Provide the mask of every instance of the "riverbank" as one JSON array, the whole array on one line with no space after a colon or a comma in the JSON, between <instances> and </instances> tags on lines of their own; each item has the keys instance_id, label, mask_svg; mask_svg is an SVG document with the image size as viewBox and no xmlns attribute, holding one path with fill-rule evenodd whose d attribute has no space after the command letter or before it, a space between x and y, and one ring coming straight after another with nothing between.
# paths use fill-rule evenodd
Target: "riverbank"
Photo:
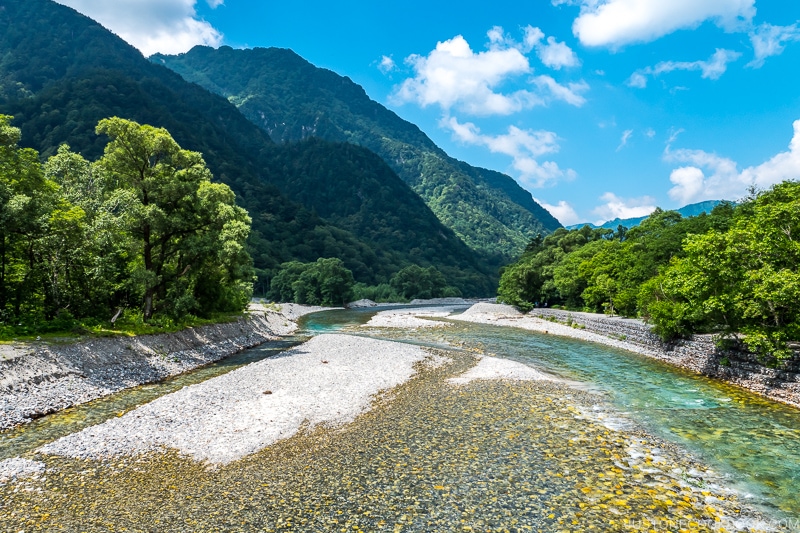
<instances>
[{"instance_id":1,"label":"riverbank","mask_svg":"<svg viewBox=\"0 0 800 533\"><path fill-rule=\"evenodd\" d=\"M296 331L298 317L326 308L288 304L268 306L252 303L244 317L233 322L209 325L167 334L94 338L76 342L15 344L5 346L0 361L0 432L37 418L132 387L162 380L219 360L249 348L279 339Z\"/></svg>"},{"instance_id":2,"label":"riverbank","mask_svg":"<svg viewBox=\"0 0 800 533\"><path fill-rule=\"evenodd\" d=\"M754 355L734 350L718 350L711 335L698 335L690 340L681 340L671 343L663 343L659 337L651 332L649 326L640 320L586 313L547 309L535 309L525 316L509 305L479 303L462 314L449 317L454 320L502 326L508 326L598 343L630 351L665 362L669 364L736 385L776 401L800 408L800 372L796 366L779 369L768 368L758 363Z\"/></svg>"},{"instance_id":3,"label":"riverbank","mask_svg":"<svg viewBox=\"0 0 800 533\"><path fill-rule=\"evenodd\" d=\"M703 467L678 448L643 433L632 424L610 423L600 396L571 387L524 364L472 351L441 350L353 335L323 334L285 353L183 389L101 424L44 446L28 458L5 461L8 483L0 485L0 520L19 529L102 531L110 527L139 531L217 530L488 531L510 526L516 529L665 529L752 531L782 530L781 526L748 505L747 497L726 487L726 480Z\"/></svg>"}]
</instances>

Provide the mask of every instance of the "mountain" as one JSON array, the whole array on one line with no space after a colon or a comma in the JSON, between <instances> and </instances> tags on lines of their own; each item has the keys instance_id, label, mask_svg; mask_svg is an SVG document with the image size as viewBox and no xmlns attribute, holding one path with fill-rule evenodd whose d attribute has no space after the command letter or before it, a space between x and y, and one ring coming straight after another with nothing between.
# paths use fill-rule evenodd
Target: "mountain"
<instances>
[{"instance_id":1,"label":"mountain","mask_svg":"<svg viewBox=\"0 0 800 533\"><path fill-rule=\"evenodd\" d=\"M282 262L293 260L312 261L320 257L340 257L358 280L369 284L386 281L391 274L408 265L436 266L467 295L485 295L491 292L495 277L488 264L445 227L417 195L379 158L363 147L319 140L276 145L265 132L250 122L227 100L144 58L139 52L95 22L66 7L48 0L2 0L0 7L0 113L13 115L23 134L22 144L39 150L43 156L52 155L63 142L92 160L100 155L106 140L93 133L99 119L115 115L168 129L181 147L201 152L217 179L231 186L237 194L237 201L250 212L254 224L249 246L260 276L258 289L263 290Z\"/></svg>"},{"instance_id":2,"label":"mountain","mask_svg":"<svg viewBox=\"0 0 800 533\"><path fill-rule=\"evenodd\" d=\"M510 177L501 173L474 167L450 157L417 127L368 97L362 87L334 72L316 67L290 50L274 48L235 50L229 47L213 48L198 46L186 53L174 56L156 54L150 58L154 63L168 67L184 77L228 99L249 119L278 142L292 141L314 136L333 141L345 141L366 147L376 153L407 183L421 196L437 216L472 248L503 262L517 256L537 233L547 234L562 226Z\"/></svg>"},{"instance_id":3,"label":"mountain","mask_svg":"<svg viewBox=\"0 0 800 533\"><path fill-rule=\"evenodd\" d=\"M568 229L578 229L587 225L592 228L602 228L615 230L621 225L629 229L639 225L643 221L649 217L647 216L622 219L618 218L605 222L598 226L591 223L583 223L571 225L566 227ZM674 210L681 214L684 218L697 216L703 213L710 213L713 208L724 201L719 200L711 200L687 205L681 208Z\"/></svg>"}]
</instances>

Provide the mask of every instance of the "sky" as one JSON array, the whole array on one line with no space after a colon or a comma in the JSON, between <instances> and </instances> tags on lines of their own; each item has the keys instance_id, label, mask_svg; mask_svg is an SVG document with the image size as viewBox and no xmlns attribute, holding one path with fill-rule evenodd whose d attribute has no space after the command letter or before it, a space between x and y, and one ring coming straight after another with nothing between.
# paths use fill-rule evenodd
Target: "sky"
<instances>
[{"instance_id":1,"label":"sky","mask_svg":"<svg viewBox=\"0 0 800 533\"><path fill-rule=\"evenodd\" d=\"M57 0L98 21L147 55L185 52L195 45L290 48L314 64L347 76L364 87L369 96L415 124L454 158L509 174L565 225L647 215L657 206L668 210L704 200L740 200L753 185L761 190L786 179L800 179L800 2L779 0L509 0L444 2L413 0L398 2L293 0Z\"/></svg>"}]
</instances>

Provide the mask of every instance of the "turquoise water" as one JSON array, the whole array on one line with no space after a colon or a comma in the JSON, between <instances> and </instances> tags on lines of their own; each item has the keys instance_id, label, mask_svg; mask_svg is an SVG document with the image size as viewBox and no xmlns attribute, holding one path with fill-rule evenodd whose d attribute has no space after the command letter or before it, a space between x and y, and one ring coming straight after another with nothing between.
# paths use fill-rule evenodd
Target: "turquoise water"
<instances>
[{"instance_id":1,"label":"turquoise water","mask_svg":"<svg viewBox=\"0 0 800 533\"><path fill-rule=\"evenodd\" d=\"M800 412L739 389L706 379L622 350L517 329L458 323L446 328L395 331L358 328L375 313L371 310L325 312L309 316L302 322L307 334L345 330L349 332L435 346L450 344L510 358L584 384L584 388L599 392L614 408L655 435L689 449L702 460L730 476L730 482L758 496L757 500L793 518L800 517ZM488 422L490 410L501 408L493 402L481 403L482 396L466 396L460 400L447 388L440 390L441 399L425 400L439 406L451 401L452 428L444 422L443 409L398 412L384 423L387 427L383 434L365 422L362 434L354 439L352 456L331 455L331 464L315 473L332 472L333 478L322 477L309 485L307 497L322 494L335 478L352 475L363 481L378 482L386 465L398 460L395 454L369 465L369 458L385 449L382 444L365 456L361 448L373 433L394 443L397 430L408 426L399 449L407 452L411 442L426 446L435 446L421 455L405 459L409 462L449 457L440 449L453 435L474 426L475 416L459 412L459 402L476 402L472 412L483 412ZM24 454L47 442L115 416L189 384L196 383L273 354L290 346L286 345L257 348L162 383L135 388L101 400L43 418L15 431L0 434L0 458ZM526 468L535 467L545 445L542 439L561 438L555 433L536 434L538 423L533 425L518 408L497 414L504 422L494 421L485 433L471 430L463 435L465 451L480 438L486 439L486 452L491 452L495 431L514 421L509 438L531 432L512 452L530 455ZM254 485L236 493L236 498L254 494L270 476L259 469L271 467L255 456L247 475L236 465L219 473ZM218 492L233 480L216 478L175 462L177 468L187 468L207 485L209 503L233 496ZM156 509L165 491L177 490L161 478L167 474L148 474L136 483L163 483L165 488L153 489L154 501L141 500ZM496 398L532 402L534 397L516 394L496 387ZM66 485L65 499L76 498L82 484L82 478ZM554 426L546 431L563 431L567 437L582 426ZM64 471L84 476L82 463L62 467ZM507 464L496 458L498 470L518 468L517 459ZM292 484L307 467L302 466L286 475ZM428 424L415 427L423 413L432 418ZM462 467L479 473L480 464L469 463ZM264 500L259 517L275 502ZM558 424L569 424L570 414L566 411ZM173 513L176 509L166 506L163 513L152 511L153 515ZM405 495L407 485L390 485ZM290 507L282 511L289 517L297 509ZM190 512L193 508L177 505L181 512ZM492 397L487 384L484 399ZM554 440L552 453L560 449ZM139 500L129 505L145 505ZM453 480L464 473L455 472ZM491 462L489 454L482 461ZM99 497L93 492L87 498Z\"/></svg>"},{"instance_id":2,"label":"turquoise water","mask_svg":"<svg viewBox=\"0 0 800 533\"><path fill-rule=\"evenodd\" d=\"M638 423L658 436L683 446L731 477L732 483L765 497L768 502L795 517L800 517L800 410L771 401L739 388L706 378L630 352L601 345L513 328L460 323L433 330L418 329L407 340L440 345L444 342L479 347L482 351L519 361L567 379L583 382L591 389L601 391L624 416ZM362 310L311 315L306 323L308 329L314 332L364 323L369 316ZM375 334L375 330L365 329L367 333Z\"/></svg>"}]
</instances>

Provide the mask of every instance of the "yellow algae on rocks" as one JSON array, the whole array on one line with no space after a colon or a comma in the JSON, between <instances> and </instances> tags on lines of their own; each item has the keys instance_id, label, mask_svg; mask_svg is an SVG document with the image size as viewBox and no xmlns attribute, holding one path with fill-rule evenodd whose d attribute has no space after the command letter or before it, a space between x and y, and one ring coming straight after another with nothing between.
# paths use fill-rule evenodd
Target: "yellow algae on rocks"
<instances>
[{"instance_id":1,"label":"yellow algae on rocks","mask_svg":"<svg viewBox=\"0 0 800 533\"><path fill-rule=\"evenodd\" d=\"M43 456L47 471L38 478L0 486L0 521L8 530L43 531L59 530L108 531L110 523L116 530L141 531L467 531L721 531L757 531L761 517L737 500L736 495L678 474L703 468L651 436L614 430L579 414L582 406L599 398L551 381L479 380L453 386L447 379L463 374L477 363L474 355L462 352L436 352L449 362L434 368L421 366L418 375L377 400L372 408L344 427L308 429L240 460L213 468L172 452L150 454L134 460L95 461ZM643 452L656 450L658 461L647 461ZM716 497L713 511L706 503L707 497Z\"/></svg>"}]
</instances>

